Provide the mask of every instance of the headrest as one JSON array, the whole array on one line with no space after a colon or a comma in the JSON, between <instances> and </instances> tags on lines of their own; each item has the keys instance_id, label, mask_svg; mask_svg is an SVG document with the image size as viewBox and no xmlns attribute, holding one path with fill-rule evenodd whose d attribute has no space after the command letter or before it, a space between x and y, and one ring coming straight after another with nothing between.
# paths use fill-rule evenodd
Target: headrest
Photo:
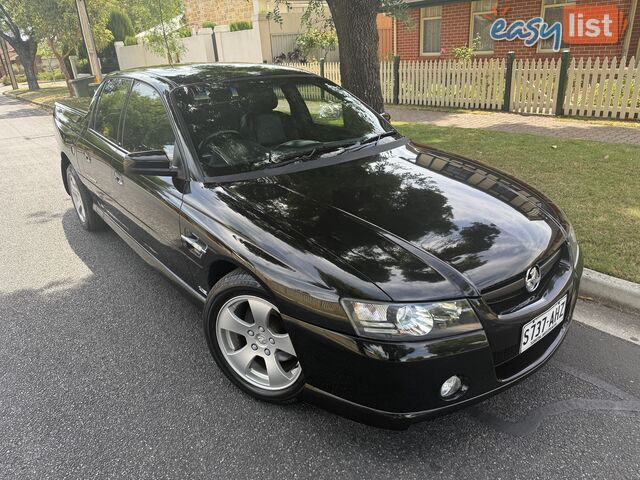
<instances>
[{"instance_id":1,"label":"headrest","mask_svg":"<svg viewBox=\"0 0 640 480\"><path fill-rule=\"evenodd\" d=\"M175 93L176 100L184 105L188 105L191 107L207 105L232 101L232 91L228 88L219 88L211 89L205 85L197 85L193 86L185 86L179 89Z\"/></svg>"},{"instance_id":2,"label":"headrest","mask_svg":"<svg viewBox=\"0 0 640 480\"><path fill-rule=\"evenodd\" d=\"M232 91L228 88L222 88L218 89L211 90L210 94L209 100L210 98L211 103L228 102L232 100Z\"/></svg>"},{"instance_id":3,"label":"headrest","mask_svg":"<svg viewBox=\"0 0 640 480\"><path fill-rule=\"evenodd\" d=\"M257 114L270 112L276 108L278 104L278 100L276 95L272 88L260 88L262 89L257 89L247 92L243 99L244 106L249 113Z\"/></svg>"}]
</instances>

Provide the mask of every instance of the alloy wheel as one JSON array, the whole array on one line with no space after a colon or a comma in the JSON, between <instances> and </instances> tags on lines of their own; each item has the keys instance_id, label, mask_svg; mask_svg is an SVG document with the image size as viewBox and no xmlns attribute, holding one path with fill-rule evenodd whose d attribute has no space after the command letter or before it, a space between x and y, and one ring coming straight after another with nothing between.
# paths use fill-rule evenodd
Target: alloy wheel
<instances>
[{"instance_id":1,"label":"alloy wheel","mask_svg":"<svg viewBox=\"0 0 640 480\"><path fill-rule=\"evenodd\" d=\"M67 178L72 200L74 206L78 216L83 223L86 222L86 212L84 203L77 183L74 175L71 169L67 169Z\"/></svg>"},{"instance_id":2,"label":"alloy wheel","mask_svg":"<svg viewBox=\"0 0 640 480\"><path fill-rule=\"evenodd\" d=\"M216 337L224 358L231 368L246 382L256 387L271 391L281 391L293 385L301 374L301 368L289 336L284 329L281 317L277 308L265 299L250 295L243 295L232 298L223 305L219 311L216 323Z\"/></svg>"}]
</instances>

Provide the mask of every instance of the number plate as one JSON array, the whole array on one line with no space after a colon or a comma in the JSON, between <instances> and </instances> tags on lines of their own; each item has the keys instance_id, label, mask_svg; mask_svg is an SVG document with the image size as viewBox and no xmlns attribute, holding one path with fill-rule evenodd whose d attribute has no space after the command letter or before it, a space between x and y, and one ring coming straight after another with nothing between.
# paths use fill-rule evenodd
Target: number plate
<instances>
[{"instance_id":1,"label":"number plate","mask_svg":"<svg viewBox=\"0 0 640 480\"><path fill-rule=\"evenodd\" d=\"M535 318L523 326L521 337L520 354L532 346L545 336L561 323L564 318L567 298L566 295L561 299L552 307L544 313Z\"/></svg>"}]
</instances>

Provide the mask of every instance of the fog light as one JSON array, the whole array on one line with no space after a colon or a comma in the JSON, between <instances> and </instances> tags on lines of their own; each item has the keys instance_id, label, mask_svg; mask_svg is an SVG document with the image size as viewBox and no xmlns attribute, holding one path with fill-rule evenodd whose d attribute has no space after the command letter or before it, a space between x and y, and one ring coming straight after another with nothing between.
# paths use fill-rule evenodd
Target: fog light
<instances>
[{"instance_id":1,"label":"fog light","mask_svg":"<svg viewBox=\"0 0 640 480\"><path fill-rule=\"evenodd\" d=\"M449 398L456 394L460 390L462 386L461 380L458 376L454 375L447 379L442 385L440 391L441 397L445 398Z\"/></svg>"}]
</instances>

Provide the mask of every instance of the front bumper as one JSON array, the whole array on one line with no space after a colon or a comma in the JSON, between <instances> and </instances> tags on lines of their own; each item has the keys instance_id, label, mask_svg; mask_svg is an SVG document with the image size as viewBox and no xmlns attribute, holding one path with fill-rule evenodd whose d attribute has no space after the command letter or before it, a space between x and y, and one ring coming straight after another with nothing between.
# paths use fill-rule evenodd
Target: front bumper
<instances>
[{"instance_id":1,"label":"front bumper","mask_svg":"<svg viewBox=\"0 0 640 480\"><path fill-rule=\"evenodd\" d=\"M484 329L458 336L423 342L396 343L368 340L335 332L288 317L284 318L304 372L306 383L305 396L308 400L334 412L361 422L385 428L402 429L414 423L438 416L478 402L511 386L530 375L547 362L565 338L577 300L582 266L581 258L574 267L560 273L540 301L523 311L521 315L512 314L502 318L490 312L480 299L472 300ZM519 340L522 326L546 310L564 295L568 295L568 309L563 322L528 350L505 361L495 354ZM459 375L467 389L463 393L449 400L443 399L439 393L441 384L452 375Z\"/></svg>"}]
</instances>

